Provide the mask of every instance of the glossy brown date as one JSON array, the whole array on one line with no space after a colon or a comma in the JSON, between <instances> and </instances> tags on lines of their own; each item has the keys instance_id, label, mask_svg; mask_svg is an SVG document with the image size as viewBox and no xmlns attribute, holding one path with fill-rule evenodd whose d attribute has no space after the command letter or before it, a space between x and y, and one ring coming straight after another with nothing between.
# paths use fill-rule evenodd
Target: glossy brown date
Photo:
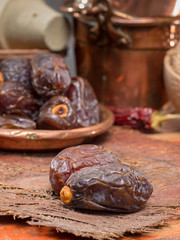
<instances>
[{"instance_id":1,"label":"glossy brown date","mask_svg":"<svg viewBox=\"0 0 180 240\"><path fill-rule=\"evenodd\" d=\"M62 130L75 128L77 126L76 117L75 113L71 105L71 104L70 100L66 97L62 96L55 96L53 97L47 101L45 103L40 110L37 119L37 126L40 130L41 129Z\"/></svg>"},{"instance_id":2,"label":"glossy brown date","mask_svg":"<svg viewBox=\"0 0 180 240\"><path fill-rule=\"evenodd\" d=\"M117 155L116 155L111 151L101 146L94 145L90 144L89 145L83 144L85 145L81 145L67 148L63 150L56 156L52 159L50 169L50 181L53 191L57 194L59 194L61 189L66 183L66 182L71 175L72 173L76 172L81 169L87 167L98 166L110 163L118 162L120 161Z\"/></svg>"},{"instance_id":3,"label":"glossy brown date","mask_svg":"<svg viewBox=\"0 0 180 240\"><path fill-rule=\"evenodd\" d=\"M32 120L32 119L21 117L22 116L12 115L11 115L4 114L0 115L0 128L13 129L36 129L36 125L35 121Z\"/></svg>"},{"instance_id":4,"label":"glossy brown date","mask_svg":"<svg viewBox=\"0 0 180 240\"><path fill-rule=\"evenodd\" d=\"M38 110L39 110L39 105L38 101L35 98L33 92L25 87L21 84L16 82L12 82L6 81L8 82L0 82L0 110L2 113L19 115L22 116L31 118L35 118Z\"/></svg>"},{"instance_id":5,"label":"glossy brown date","mask_svg":"<svg viewBox=\"0 0 180 240\"><path fill-rule=\"evenodd\" d=\"M11 59L7 59L0 62L0 72L2 72L4 81L11 81L20 83L27 87L32 89L31 79L32 69L30 62L30 60L23 58L13 58Z\"/></svg>"},{"instance_id":6,"label":"glossy brown date","mask_svg":"<svg viewBox=\"0 0 180 240\"><path fill-rule=\"evenodd\" d=\"M47 53L45 54L40 54L36 55L32 61L32 84L37 94L46 99L54 96L62 94L63 92L67 90L71 82L71 79L69 71L67 66L64 60L61 56L56 54Z\"/></svg>"},{"instance_id":7,"label":"glossy brown date","mask_svg":"<svg viewBox=\"0 0 180 240\"><path fill-rule=\"evenodd\" d=\"M119 163L107 164L109 165L99 166L87 167L80 170L72 174L70 178L67 180L66 185L62 189L60 193L61 200L63 204L69 207L83 209L99 210L103 210L117 212L124 212L126 213L135 212L141 209L145 204L151 195L153 190L152 186L145 176L132 168L124 164Z\"/></svg>"},{"instance_id":8,"label":"glossy brown date","mask_svg":"<svg viewBox=\"0 0 180 240\"><path fill-rule=\"evenodd\" d=\"M67 96L71 101L74 108L76 112L77 118L77 120L79 127L85 127L97 124L99 123L99 114L98 101L96 97L93 89L87 80L80 77L74 77L73 79L72 77L72 82L67 92Z\"/></svg>"}]
</instances>

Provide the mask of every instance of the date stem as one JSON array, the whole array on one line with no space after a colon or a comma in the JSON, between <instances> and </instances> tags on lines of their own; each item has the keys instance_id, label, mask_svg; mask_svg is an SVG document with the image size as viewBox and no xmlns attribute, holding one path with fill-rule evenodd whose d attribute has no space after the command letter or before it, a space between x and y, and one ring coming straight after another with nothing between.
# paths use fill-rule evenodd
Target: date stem
<instances>
[{"instance_id":1,"label":"date stem","mask_svg":"<svg viewBox=\"0 0 180 240\"><path fill-rule=\"evenodd\" d=\"M60 193L60 197L61 201L65 204L69 204L73 196L72 192L70 188L71 187L65 186L61 189Z\"/></svg>"}]
</instances>

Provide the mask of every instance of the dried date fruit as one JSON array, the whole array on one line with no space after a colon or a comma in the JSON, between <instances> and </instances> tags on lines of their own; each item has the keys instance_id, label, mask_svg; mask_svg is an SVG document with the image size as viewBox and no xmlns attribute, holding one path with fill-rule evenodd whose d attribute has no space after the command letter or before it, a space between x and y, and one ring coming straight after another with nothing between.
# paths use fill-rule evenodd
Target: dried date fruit
<instances>
[{"instance_id":1,"label":"dried date fruit","mask_svg":"<svg viewBox=\"0 0 180 240\"><path fill-rule=\"evenodd\" d=\"M38 115L37 120L37 127L40 129L47 129L58 130L71 129L76 127L77 126L76 117L75 113L68 98L64 96L55 96L53 97L47 101L45 103L41 108Z\"/></svg>"},{"instance_id":2,"label":"dried date fruit","mask_svg":"<svg viewBox=\"0 0 180 240\"><path fill-rule=\"evenodd\" d=\"M11 81L20 83L29 88L32 88L31 80L32 68L30 62L30 60L23 58L10 58L12 59L7 59L0 62L0 72L2 72L3 77L4 81Z\"/></svg>"},{"instance_id":3,"label":"dried date fruit","mask_svg":"<svg viewBox=\"0 0 180 240\"><path fill-rule=\"evenodd\" d=\"M87 80L80 77L74 77L73 79L72 77L72 82L67 92L67 96L71 101L74 108L76 112L77 118L77 120L79 127L85 127L93 125L99 123L99 114L98 101L95 95L94 91L91 86Z\"/></svg>"},{"instance_id":4,"label":"dried date fruit","mask_svg":"<svg viewBox=\"0 0 180 240\"><path fill-rule=\"evenodd\" d=\"M67 66L64 60L61 56L56 54L47 53L45 54L40 54L36 55L32 61L32 84L34 88L38 95L42 96L44 98L49 98L58 95L62 94L63 92L67 90L71 82L71 79L69 71Z\"/></svg>"},{"instance_id":5,"label":"dried date fruit","mask_svg":"<svg viewBox=\"0 0 180 240\"><path fill-rule=\"evenodd\" d=\"M67 148L63 150L56 156L52 159L50 169L50 176L49 174L50 181L53 191L57 194L59 194L61 189L66 183L66 182L71 175L73 173L85 167L98 166L110 163L118 162L120 161L117 155L115 154L111 151L101 146L99 146L91 144L83 144L85 145L81 145Z\"/></svg>"},{"instance_id":6,"label":"dried date fruit","mask_svg":"<svg viewBox=\"0 0 180 240\"><path fill-rule=\"evenodd\" d=\"M145 204L151 195L153 190L153 188L151 184L144 175L138 172L132 168L124 164L118 163L115 163L102 166L96 166L84 168L72 174L70 178L67 180L66 185L61 189L60 196L61 200L64 205L69 207L82 209L101 210L117 212L124 212L126 213L135 212L141 209Z\"/></svg>"},{"instance_id":7,"label":"dried date fruit","mask_svg":"<svg viewBox=\"0 0 180 240\"><path fill-rule=\"evenodd\" d=\"M0 128L11 129L36 129L36 125L35 121L34 121L31 119L15 115L11 115L3 114L1 115L0 116Z\"/></svg>"},{"instance_id":8,"label":"dried date fruit","mask_svg":"<svg viewBox=\"0 0 180 240\"><path fill-rule=\"evenodd\" d=\"M32 91L28 89L21 84L20 83L12 82L6 81L8 82L0 82L0 112L8 114L13 114L22 116L26 117L35 118L38 110L39 110L39 105L38 101L35 98Z\"/></svg>"}]
</instances>

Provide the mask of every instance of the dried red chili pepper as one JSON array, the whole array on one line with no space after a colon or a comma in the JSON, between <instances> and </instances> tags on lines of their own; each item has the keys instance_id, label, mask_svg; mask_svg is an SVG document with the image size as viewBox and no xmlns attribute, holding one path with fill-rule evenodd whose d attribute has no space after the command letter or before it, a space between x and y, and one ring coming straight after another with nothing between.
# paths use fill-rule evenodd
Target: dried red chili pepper
<instances>
[{"instance_id":1,"label":"dried red chili pepper","mask_svg":"<svg viewBox=\"0 0 180 240\"><path fill-rule=\"evenodd\" d=\"M178 114L164 114L163 112L157 111L154 109L150 108L134 107L136 108L131 107L123 109L118 108L114 106L108 106L108 107L114 114L115 118L114 123L117 125L125 126L126 127L136 129L143 131L154 131L159 130L163 122L164 121L170 119L180 119L180 115Z\"/></svg>"}]
</instances>

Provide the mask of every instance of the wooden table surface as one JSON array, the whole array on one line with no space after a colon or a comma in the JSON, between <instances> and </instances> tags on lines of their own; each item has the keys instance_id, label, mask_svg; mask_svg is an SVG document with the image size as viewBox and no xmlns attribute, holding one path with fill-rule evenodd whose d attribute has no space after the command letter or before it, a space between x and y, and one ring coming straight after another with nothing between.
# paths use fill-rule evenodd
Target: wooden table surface
<instances>
[{"instance_id":1,"label":"wooden table surface","mask_svg":"<svg viewBox=\"0 0 180 240\"><path fill-rule=\"evenodd\" d=\"M26 239L26 240L30 239L37 240L90 240L86 238L76 237L70 234L64 233L66 234L59 233L58 234L54 228L44 227L39 227L27 225L22 219L17 219L15 220L11 217L1 217L0 220L0 239L3 240L22 240ZM175 240L179 240L180 238L180 219L172 218L167 222L167 226L154 230L153 233L136 234L132 235L131 234L126 236L126 237L121 238L121 240L153 240L158 239Z\"/></svg>"},{"instance_id":2,"label":"wooden table surface","mask_svg":"<svg viewBox=\"0 0 180 240\"><path fill-rule=\"evenodd\" d=\"M21 219L15 219L11 216L0 217L0 239L3 240L29 239L42 240L78 240L76 239L83 240L87 240L87 238L76 237L70 234L64 233L57 233L54 228L46 227L31 226L25 223L25 220ZM129 240L134 239L138 240L163 239L173 240L180 239L180 210L176 210L175 215L168 220L164 226L160 227L155 228L157 229L153 229L153 232L138 234L127 234L121 239L125 240ZM166 143L172 142L180 147L180 132L174 132L172 133L160 133L146 136L149 138L155 139L159 139L168 142ZM13 151L12 154L13 156Z\"/></svg>"},{"instance_id":3,"label":"wooden table surface","mask_svg":"<svg viewBox=\"0 0 180 240\"><path fill-rule=\"evenodd\" d=\"M1 217L0 220L0 239L3 240L22 240L26 239L26 240L30 239L39 240L90 240L86 238L76 237L72 235L68 234L57 233L55 229L54 228L44 227L38 227L27 225L24 221L19 219L14 221L12 217ZM179 240L180 238L180 219L170 219L167 224L169 224L168 225L158 229L154 230L153 233L136 234L127 236L122 238L121 240L133 240L131 239L140 240L164 239L171 240Z\"/></svg>"}]
</instances>

